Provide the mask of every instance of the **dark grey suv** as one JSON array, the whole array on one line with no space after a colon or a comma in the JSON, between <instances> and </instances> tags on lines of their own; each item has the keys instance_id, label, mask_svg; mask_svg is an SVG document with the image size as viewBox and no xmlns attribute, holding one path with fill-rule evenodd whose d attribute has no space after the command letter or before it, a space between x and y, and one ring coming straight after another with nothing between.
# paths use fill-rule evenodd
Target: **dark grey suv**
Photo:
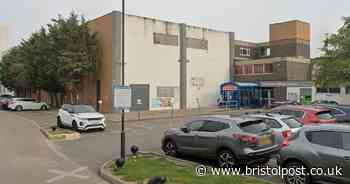
<instances>
[{"instance_id":1,"label":"dark grey suv","mask_svg":"<svg viewBox=\"0 0 350 184\"><path fill-rule=\"evenodd\" d=\"M350 182L350 126L342 125L321 125L317 126L309 126L303 127L293 139L289 141L288 147L282 148L279 153L279 158L277 161L280 166L287 168L306 168L304 174L306 175L291 175L284 178L286 184L301 184L320 183L349 184ZM335 171L336 167L341 168L341 175Z\"/></svg>"},{"instance_id":2,"label":"dark grey suv","mask_svg":"<svg viewBox=\"0 0 350 184\"><path fill-rule=\"evenodd\" d=\"M224 167L232 167L244 164L262 163L261 164L268 162L270 158L278 152L280 148L278 139L275 137L279 137L261 120L252 118L233 118L229 116L222 115L218 116L209 116L196 118L189 121L181 128L175 128L167 130L162 141L162 148L166 155L176 156L178 153L198 156L210 159L217 159L219 166Z\"/></svg>"}]
</instances>

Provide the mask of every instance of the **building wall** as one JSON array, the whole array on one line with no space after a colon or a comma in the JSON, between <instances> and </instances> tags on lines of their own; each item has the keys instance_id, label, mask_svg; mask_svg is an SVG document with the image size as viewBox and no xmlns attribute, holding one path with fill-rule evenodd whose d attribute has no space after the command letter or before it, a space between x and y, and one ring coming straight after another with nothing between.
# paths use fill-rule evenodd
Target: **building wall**
<instances>
[{"instance_id":1,"label":"building wall","mask_svg":"<svg viewBox=\"0 0 350 184\"><path fill-rule=\"evenodd\" d=\"M209 30L198 28L191 27L187 29L187 36L202 39L208 40L208 50L194 49L188 49L188 59L189 61L187 71L188 82L187 95L188 97L187 106L191 108L198 108L198 99L201 107L216 106L219 95L219 85L223 82L229 80L230 76L229 72L230 64L229 52L230 48L229 43L229 33ZM192 78L203 78L204 84L198 91L197 87L192 85L191 82Z\"/></svg>"},{"instance_id":2,"label":"building wall","mask_svg":"<svg viewBox=\"0 0 350 184\"><path fill-rule=\"evenodd\" d=\"M266 81L310 81L311 79L310 68L310 64L309 60L304 59L292 58L269 58L265 59L240 61L236 61L236 65L255 64L262 64L273 63L273 73L269 74L263 73L265 74L250 74L236 75L235 77L237 81L247 82Z\"/></svg>"},{"instance_id":3,"label":"building wall","mask_svg":"<svg viewBox=\"0 0 350 184\"><path fill-rule=\"evenodd\" d=\"M287 62L287 80L294 81L309 81L311 80L310 69L310 63L308 62Z\"/></svg>"},{"instance_id":4,"label":"building wall","mask_svg":"<svg viewBox=\"0 0 350 184\"><path fill-rule=\"evenodd\" d=\"M310 25L309 23L297 20L293 20L293 21L284 22L272 24L270 24L270 41L277 41L284 40L293 39L310 40Z\"/></svg>"},{"instance_id":5,"label":"building wall","mask_svg":"<svg viewBox=\"0 0 350 184\"><path fill-rule=\"evenodd\" d=\"M126 56L125 77L127 85L136 84L150 84L150 110L155 110L152 106L152 101L157 100L157 87L179 87L179 61L178 63L179 55L179 48L173 45L157 44L154 43L154 35L155 33L167 35L179 35L179 29L177 24L161 21L135 16L127 16L126 21ZM176 106L178 107L178 100L177 98Z\"/></svg>"},{"instance_id":6,"label":"building wall","mask_svg":"<svg viewBox=\"0 0 350 184\"><path fill-rule=\"evenodd\" d=\"M98 37L101 54L101 60L97 64L97 70L95 74L91 74L85 78L84 77L82 90L80 92L82 102L91 104L96 106L97 101L96 96L96 84L97 80L101 80L101 97L102 103L100 111L104 112L110 112L112 105L112 71L113 49L113 26L114 14L112 13L101 17L100 17L88 23L91 30L98 33Z\"/></svg>"},{"instance_id":7,"label":"building wall","mask_svg":"<svg viewBox=\"0 0 350 184\"><path fill-rule=\"evenodd\" d=\"M157 87L171 87L175 88L175 108L179 108L180 71L179 56L180 58L179 47L179 24L147 18L129 15L127 16L126 31L126 80L128 85L135 84L149 84L150 88L150 110L167 109L171 107L158 107L152 106L153 102L158 100L157 91ZM229 79L229 33L210 30L198 27L191 26L187 26L187 56L188 61L187 66L187 108L198 108L197 99L202 107L215 106L219 93L218 91L220 83ZM191 84L194 81L204 81L204 85L199 89Z\"/></svg>"}]
</instances>

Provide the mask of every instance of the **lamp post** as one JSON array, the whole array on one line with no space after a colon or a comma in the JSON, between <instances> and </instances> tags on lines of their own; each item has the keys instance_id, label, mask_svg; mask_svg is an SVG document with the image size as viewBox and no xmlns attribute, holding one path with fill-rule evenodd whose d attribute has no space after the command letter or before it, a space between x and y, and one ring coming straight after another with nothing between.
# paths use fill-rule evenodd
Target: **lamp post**
<instances>
[{"instance_id":1,"label":"lamp post","mask_svg":"<svg viewBox=\"0 0 350 184\"><path fill-rule=\"evenodd\" d=\"M122 36L121 34L122 39L122 43L121 58L121 67L122 77L121 75L122 81L122 86L125 86L125 0L122 0ZM125 110L126 109L122 108L121 122L122 126L121 135L121 158L124 159L125 159L125 129L124 125L125 117Z\"/></svg>"}]
</instances>

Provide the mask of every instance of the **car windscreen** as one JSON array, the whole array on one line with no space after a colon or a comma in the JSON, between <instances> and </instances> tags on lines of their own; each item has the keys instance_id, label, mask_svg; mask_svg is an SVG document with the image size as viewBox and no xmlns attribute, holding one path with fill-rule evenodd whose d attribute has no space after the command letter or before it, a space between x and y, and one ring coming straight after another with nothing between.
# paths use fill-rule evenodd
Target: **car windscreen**
<instances>
[{"instance_id":1,"label":"car windscreen","mask_svg":"<svg viewBox=\"0 0 350 184\"><path fill-rule=\"evenodd\" d=\"M73 112L76 113L83 113L96 112L94 108L92 106L84 105L76 105L74 106L73 107Z\"/></svg>"},{"instance_id":2,"label":"car windscreen","mask_svg":"<svg viewBox=\"0 0 350 184\"><path fill-rule=\"evenodd\" d=\"M334 117L331 112L332 111L321 111L323 112L319 112L315 114L317 115L319 119L323 120L327 120L334 119Z\"/></svg>"},{"instance_id":3,"label":"car windscreen","mask_svg":"<svg viewBox=\"0 0 350 184\"><path fill-rule=\"evenodd\" d=\"M302 125L299 121L294 118L286 118L281 120L283 121L283 122L287 124L290 128L298 128L302 127Z\"/></svg>"},{"instance_id":4,"label":"car windscreen","mask_svg":"<svg viewBox=\"0 0 350 184\"><path fill-rule=\"evenodd\" d=\"M252 133L254 134L263 132L270 129L264 122L265 121L259 120L255 120L257 121L250 121L244 122L239 124L240 129L244 131L245 132Z\"/></svg>"}]
</instances>

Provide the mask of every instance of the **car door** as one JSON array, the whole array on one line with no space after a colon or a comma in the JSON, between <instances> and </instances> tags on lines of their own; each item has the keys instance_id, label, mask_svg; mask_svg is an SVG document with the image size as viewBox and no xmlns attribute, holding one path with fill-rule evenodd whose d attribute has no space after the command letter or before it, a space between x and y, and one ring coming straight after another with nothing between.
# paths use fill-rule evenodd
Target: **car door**
<instances>
[{"instance_id":1,"label":"car door","mask_svg":"<svg viewBox=\"0 0 350 184\"><path fill-rule=\"evenodd\" d=\"M341 135L339 132L331 131L314 131L307 134L308 138L312 144L311 145L313 149L318 157L313 163L313 167L318 168L322 168L326 170L328 168L335 168L341 166L344 161L344 159L340 152L341 144L342 140L341 139ZM334 182L339 181L340 178L341 180L341 176L331 175L327 175L329 176L324 176L325 180Z\"/></svg>"},{"instance_id":2,"label":"car door","mask_svg":"<svg viewBox=\"0 0 350 184\"><path fill-rule=\"evenodd\" d=\"M215 155L218 146L219 136L220 131L230 127L227 123L215 120L205 120L205 121L202 127L196 132L195 131L196 134L194 138L194 148L198 155L205 157Z\"/></svg>"},{"instance_id":3,"label":"car door","mask_svg":"<svg viewBox=\"0 0 350 184\"><path fill-rule=\"evenodd\" d=\"M340 151L340 154L343 159L342 165L339 166L342 168L342 171L344 183L350 183L350 132L342 132L342 147Z\"/></svg>"},{"instance_id":4,"label":"car door","mask_svg":"<svg viewBox=\"0 0 350 184\"><path fill-rule=\"evenodd\" d=\"M185 127L189 130L188 132L182 131L179 132L176 136L176 144L179 151L180 152L187 154L197 154L195 153L194 142L194 138L196 134L197 131L203 126L204 122L203 120L195 120L186 124Z\"/></svg>"},{"instance_id":5,"label":"car door","mask_svg":"<svg viewBox=\"0 0 350 184\"><path fill-rule=\"evenodd\" d=\"M72 107L68 106L63 106L61 110L60 116L62 123L66 126L72 126L72 122L73 120L72 116L70 112L72 112L73 108L72 110Z\"/></svg>"},{"instance_id":6,"label":"car door","mask_svg":"<svg viewBox=\"0 0 350 184\"><path fill-rule=\"evenodd\" d=\"M34 99L28 99L28 106L31 108L29 109L36 110L40 109L39 105L41 105Z\"/></svg>"}]
</instances>

